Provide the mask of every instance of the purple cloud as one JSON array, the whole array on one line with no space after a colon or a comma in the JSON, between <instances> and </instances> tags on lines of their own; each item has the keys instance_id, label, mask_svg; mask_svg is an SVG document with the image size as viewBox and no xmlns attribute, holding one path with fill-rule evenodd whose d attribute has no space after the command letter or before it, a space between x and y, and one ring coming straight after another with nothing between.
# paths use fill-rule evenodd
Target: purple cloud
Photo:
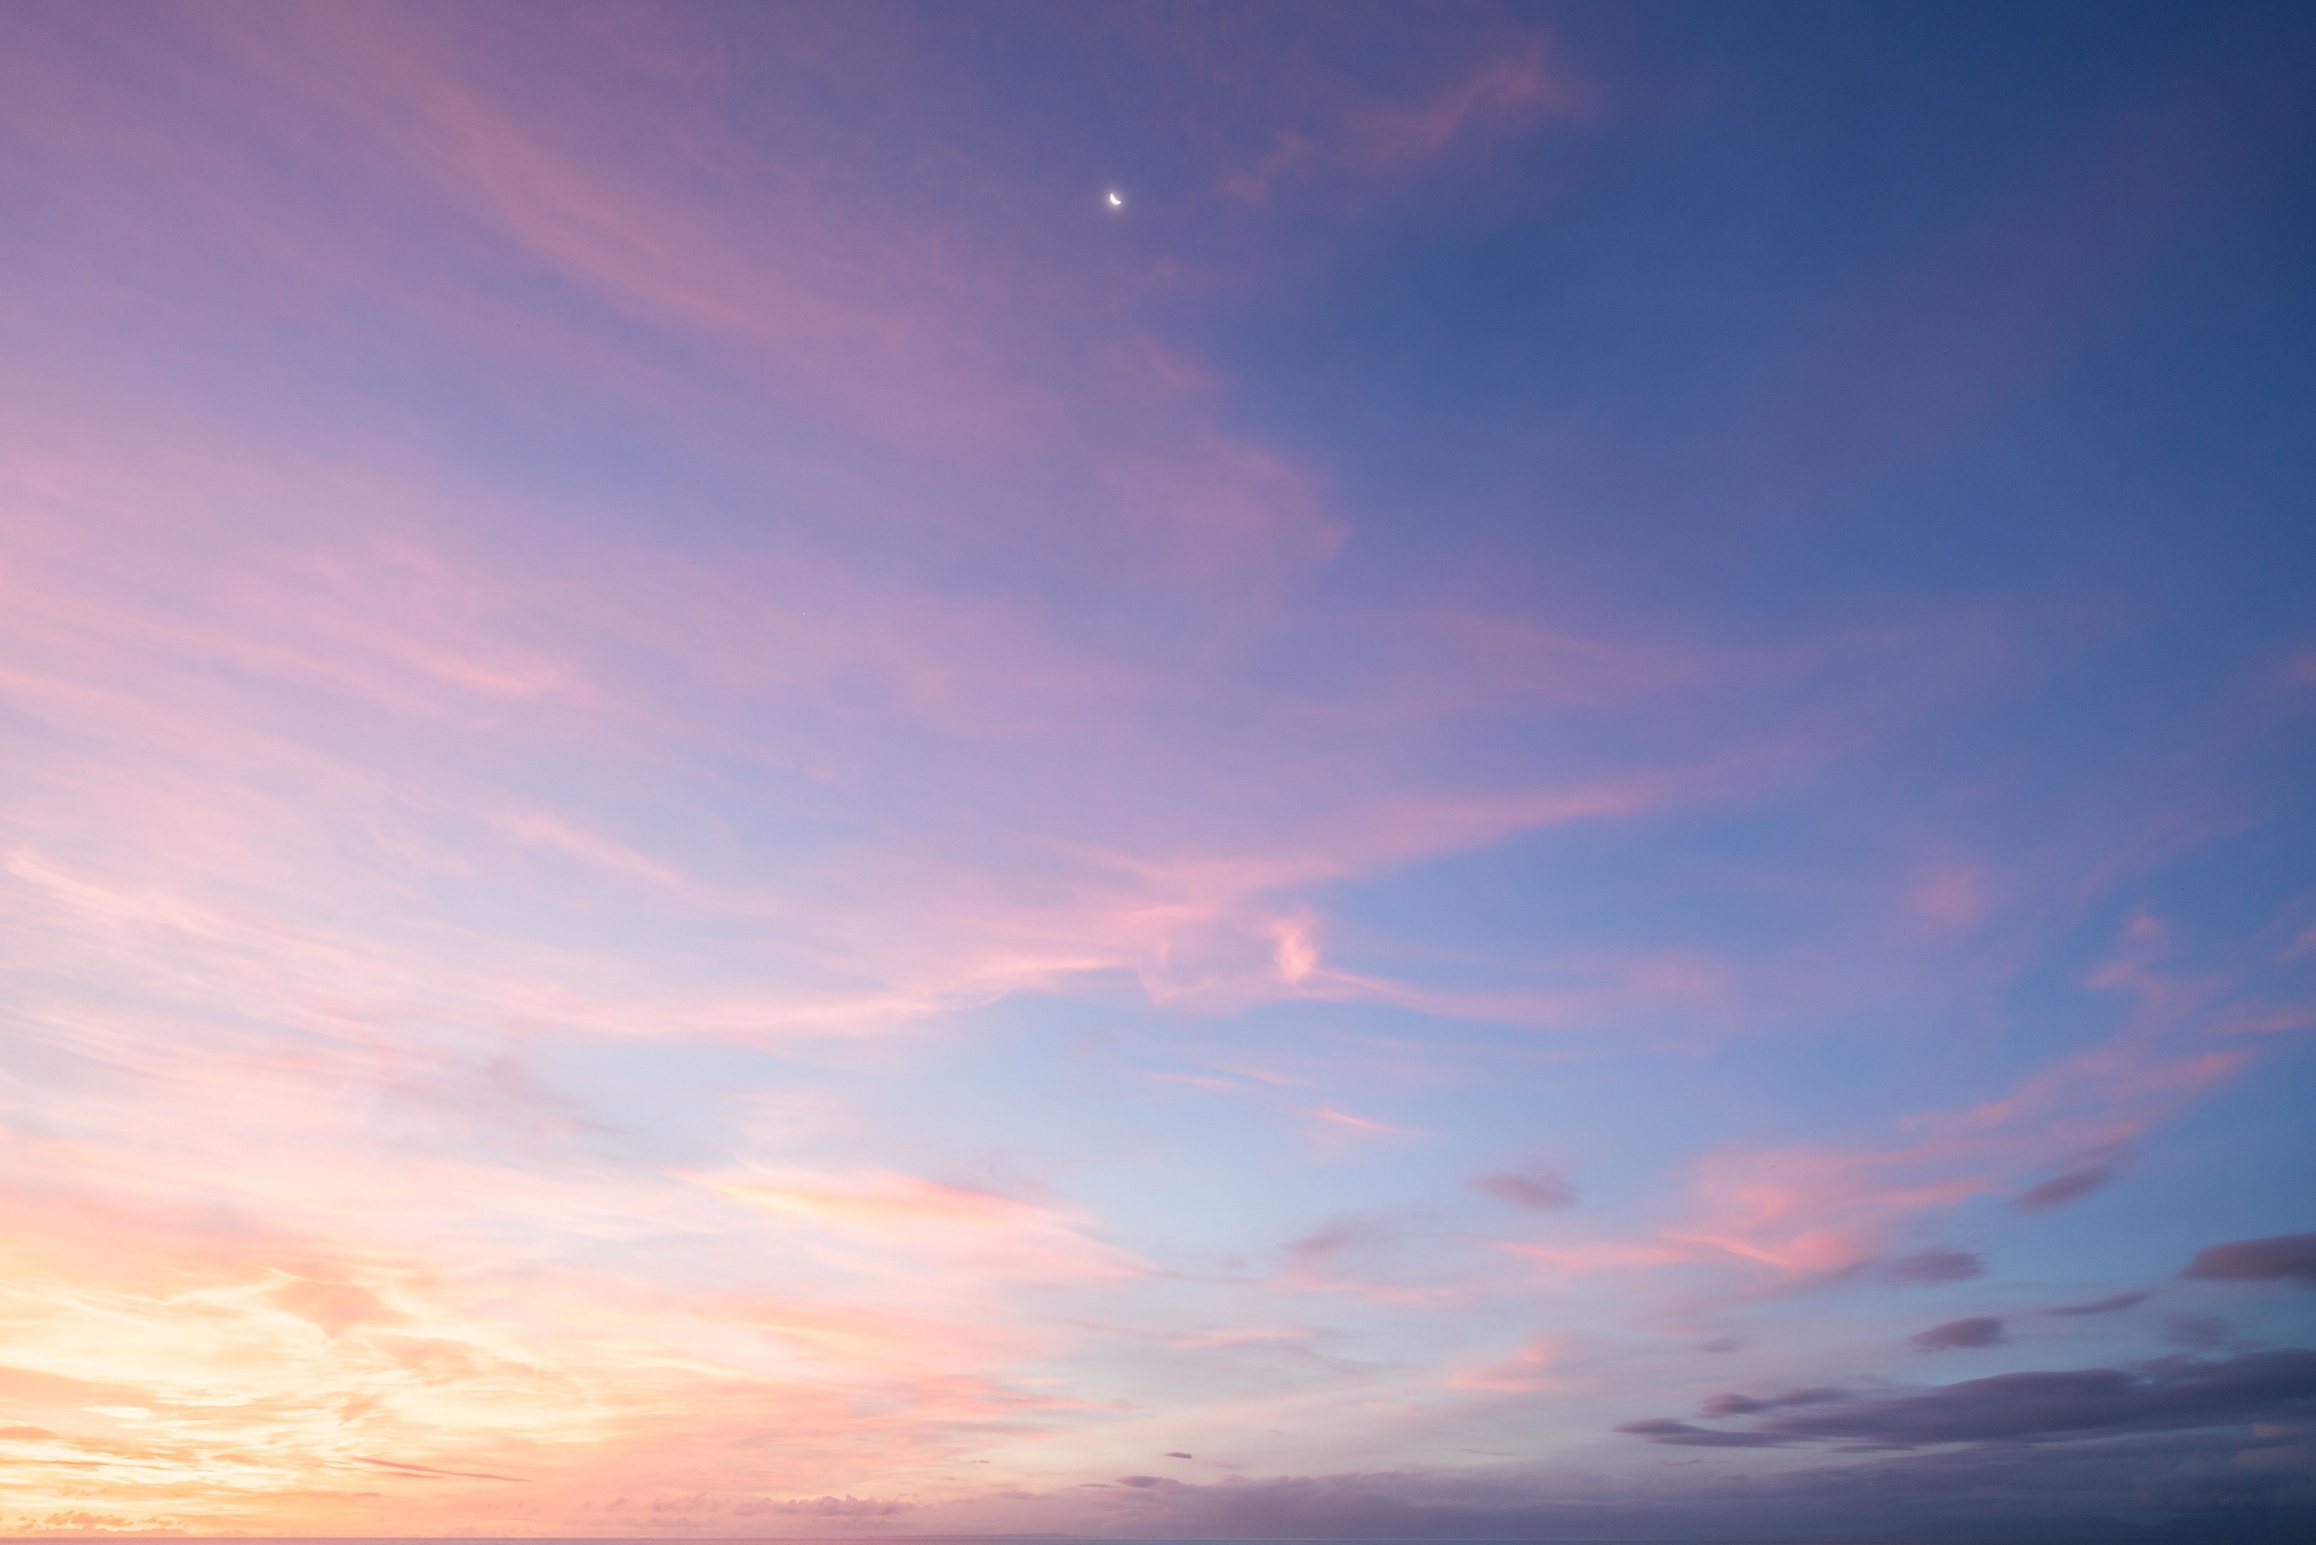
<instances>
[{"instance_id":1,"label":"purple cloud","mask_svg":"<svg viewBox=\"0 0 2316 1545\"><path fill-rule=\"evenodd\" d=\"M2077 1199L2105 1186L2118 1176L2133 1156L2123 1145L2111 1145L2084 1156L2069 1168L2033 1186L2013 1199L2011 1205L2017 1210L2029 1212L2044 1211Z\"/></svg>"},{"instance_id":2,"label":"purple cloud","mask_svg":"<svg viewBox=\"0 0 2316 1545\"><path fill-rule=\"evenodd\" d=\"M1973 1252L1944 1247L1932 1247L1909 1255L1892 1259L1882 1264L1878 1273L1884 1280L1901 1285L1934 1284L1968 1280L1985 1274L1983 1258Z\"/></svg>"},{"instance_id":3,"label":"purple cloud","mask_svg":"<svg viewBox=\"0 0 2316 1545\"><path fill-rule=\"evenodd\" d=\"M2003 1344L2008 1339L2003 1321L1996 1317L1982 1316L1965 1318L1940 1324L1909 1338L1916 1349L1927 1352L1966 1348L1981 1348Z\"/></svg>"},{"instance_id":4,"label":"purple cloud","mask_svg":"<svg viewBox=\"0 0 2316 1545\"><path fill-rule=\"evenodd\" d=\"M1537 1211L1561 1210L1574 1206L1578 1198L1574 1187L1568 1180L1554 1173L1530 1171L1489 1174L1470 1181L1472 1188L1514 1206Z\"/></svg>"},{"instance_id":5,"label":"purple cloud","mask_svg":"<svg viewBox=\"0 0 2316 1545\"><path fill-rule=\"evenodd\" d=\"M2152 1295L2145 1291L2130 1291L2082 1304L2055 1307L2045 1312L2053 1315L2070 1316L2098 1315L2126 1310L2146 1301Z\"/></svg>"},{"instance_id":6,"label":"purple cloud","mask_svg":"<svg viewBox=\"0 0 2316 1545\"><path fill-rule=\"evenodd\" d=\"M2282 1280L2316 1288L2316 1232L2231 1242L2201 1250L2181 1275L2186 1279L2243 1281Z\"/></svg>"},{"instance_id":7,"label":"purple cloud","mask_svg":"<svg viewBox=\"0 0 2316 1545\"><path fill-rule=\"evenodd\" d=\"M1893 1445L2036 1440L2110 1431L2161 1431L2260 1422L2291 1422L2316 1416L2316 1349L2283 1349L2216 1361L2172 1357L2131 1370L2108 1368L2003 1374L1919 1391L1859 1392L1773 1417L1748 1431L1726 1432L1663 1420L1621 1424L1616 1430L1654 1442L1703 1446L1765 1446L1797 1440Z\"/></svg>"},{"instance_id":8,"label":"purple cloud","mask_svg":"<svg viewBox=\"0 0 2316 1545\"><path fill-rule=\"evenodd\" d=\"M1819 1387L1792 1391L1769 1397L1754 1397L1731 1393L1709 1397L1700 1407L1702 1414L1711 1417L1754 1414L1776 1409L1819 1404L1844 1398L1847 1392L1837 1388Z\"/></svg>"}]
</instances>

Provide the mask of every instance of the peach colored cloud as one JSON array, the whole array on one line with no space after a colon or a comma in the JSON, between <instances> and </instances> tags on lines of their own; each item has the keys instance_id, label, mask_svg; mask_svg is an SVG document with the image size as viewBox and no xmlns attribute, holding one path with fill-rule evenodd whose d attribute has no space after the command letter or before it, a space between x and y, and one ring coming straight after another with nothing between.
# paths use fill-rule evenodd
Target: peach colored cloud
<instances>
[{"instance_id":1,"label":"peach colored cloud","mask_svg":"<svg viewBox=\"0 0 2316 1545\"><path fill-rule=\"evenodd\" d=\"M1104 1278L1128 1275L1147 1268L1128 1254L1087 1235L1084 1216L995 1192L886 1172L821 1173L791 1170L748 1170L704 1181L717 1193L740 1204L875 1247L878 1253L929 1254L952 1270L960 1260L1005 1279Z\"/></svg>"},{"instance_id":2,"label":"peach colored cloud","mask_svg":"<svg viewBox=\"0 0 2316 1545\"><path fill-rule=\"evenodd\" d=\"M1506 1248L1565 1275L1689 1265L1721 1265L1776 1284L1821 1281L1873 1265L1911 1234L1972 1200L2021 1191L2033 1176L2078 1155L2110 1151L2173 1114L2188 1098L2242 1070L2248 1059L2242 1053L2165 1045L2128 1035L2024 1078L2006 1097L1964 1109L1920 1113L1902 1122L1916 1140L1874 1150L1744 1146L1707 1151L1692 1164L1682 1216L1640 1239L1509 1243Z\"/></svg>"}]
</instances>

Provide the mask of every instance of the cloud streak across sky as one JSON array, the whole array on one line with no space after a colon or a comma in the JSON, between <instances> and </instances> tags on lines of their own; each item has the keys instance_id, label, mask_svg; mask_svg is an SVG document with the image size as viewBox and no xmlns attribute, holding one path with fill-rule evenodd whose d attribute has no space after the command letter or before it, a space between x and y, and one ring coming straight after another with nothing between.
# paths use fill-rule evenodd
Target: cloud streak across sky
<instances>
[{"instance_id":1,"label":"cloud streak across sky","mask_svg":"<svg viewBox=\"0 0 2316 1545\"><path fill-rule=\"evenodd\" d=\"M34 4L0 10L0 1386L0 1527L365 1535L890 1532L1694 1536L1744 1496L1764 1529L2298 1526L2313 1508L2307 1036L2316 1018L2307 260L2312 28L2290 9L1858 15L1724 7L305 5Z\"/></svg>"}]
</instances>

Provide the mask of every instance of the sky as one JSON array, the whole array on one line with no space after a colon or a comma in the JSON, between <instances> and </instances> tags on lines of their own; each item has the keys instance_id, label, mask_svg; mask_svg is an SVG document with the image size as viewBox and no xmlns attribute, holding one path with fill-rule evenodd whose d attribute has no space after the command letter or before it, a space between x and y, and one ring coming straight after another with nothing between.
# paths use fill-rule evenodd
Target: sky
<instances>
[{"instance_id":1,"label":"sky","mask_svg":"<svg viewBox=\"0 0 2316 1545\"><path fill-rule=\"evenodd\" d=\"M2316 13L2293 5L614 3L5 0L0 40L0 1531L653 1537L1046 1532L1121 1537L2298 1539L2316 1520L2316 214Z\"/></svg>"}]
</instances>

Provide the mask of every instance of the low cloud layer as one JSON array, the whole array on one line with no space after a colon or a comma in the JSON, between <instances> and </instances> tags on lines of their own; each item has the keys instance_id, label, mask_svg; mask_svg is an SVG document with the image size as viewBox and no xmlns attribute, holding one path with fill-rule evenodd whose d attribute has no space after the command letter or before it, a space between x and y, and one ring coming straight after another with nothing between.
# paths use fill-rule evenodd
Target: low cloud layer
<instances>
[{"instance_id":1,"label":"low cloud layer","mask_svg":"<svg viewBox=\"0 0 2316 1545\"><path fill-rule=\"evenodd\" d=\"M990 1532L1058 1527L1088 1501L1100 1511L1067 1527L1120 1538L1576 1540L1724 1538L1738 1520L1749 1537L1826 1541L1892 1537L1893 1520L1904 1520L1905 1539L2027 1540L2147 1538L2230 1545L2298 1545L2316 1524L2316 1481L2291 1443L2256 1439L2249 1446L2213 1434L2114 1434L2057 1446L2001 1443L1841 1457L1829 1463L1756 1467L1743 1442L1693 1446L1723 1450L1664 1471L1643 1496L1608 1473L1514 1467L1448 1473L1383 1470L1076 1492L921 1511L910 1520L921 1531Z\"/></svg>"},{"instance_id":2,"label":"low cloud layer","mask_svg":"<svg viewBox=\"0 0 2316 1545\"><path fill-rule=\"evenodd\" d=\"M1899 1447L1985 1441L2032 1442L2099 1432L2183 1430L2234 1424L2296 1422L2316 1416L2316 1350L2280 1349L2209 1361L2182 1357L2159 1360L2133 1369L2103 1368L2001 1374L1925 1390L1866 1390L1798 1402L1789 1396L1746 1406L1724 1397L1706 1413L1774 1412L1748 1430L1709 1429L1665 1419L1625 1423L1616 1429L1655 1443L1702 1447L1842 1443ZM1938 1346L1988 1345L1977 1337L1999 1333L1999 1322L1959 1321L1926 1334L1947 1336Z\"/></svg>"}]
</instances>

